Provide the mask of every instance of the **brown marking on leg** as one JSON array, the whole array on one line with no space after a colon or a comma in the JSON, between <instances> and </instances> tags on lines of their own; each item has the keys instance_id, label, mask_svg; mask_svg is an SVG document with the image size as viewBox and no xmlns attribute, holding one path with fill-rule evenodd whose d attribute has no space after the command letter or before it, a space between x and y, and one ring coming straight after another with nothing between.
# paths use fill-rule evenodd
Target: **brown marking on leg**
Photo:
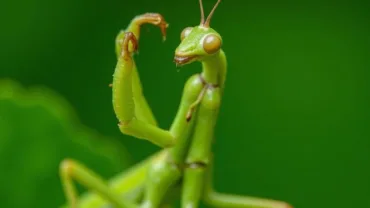
<instances>
[{"instance_id":1,"label":"brown marking on leg","mask_svg":"<svg viewBox=\"0 0 370 208\"><path fill-rule=\"evenodd\" d=\"M219 86L219 84L213 84L207 83L203 76L200 74L199 73L199 78L204 86L205 85L206 85L213 88L218 88Z\"/></svg>"},{"instance_id":2,"label":"brown marking on leg","mask_svg":"<svg viewBox=\"0 0 370 208\"><path fill-rule=\"evenodd\" d=\"M204 86L208 84L207 83L201 74L199 74L199 78L202 83Z\"/></svg>"},{"instance_id":3,"label":"brown marking on leg","mask_svg":"<svg viewBox=\"0 0 370 208\"><path fill-rule=\"evenodd\" d=\"M145 14L138 16L133 20L134 23L140 26L143 24L147 23L155 25L159 27L161 31L163 39L164 41L166 38L166 30L168 26L168 23L167 23L162 15L157 13L145 13Z\"/></svg>"},{"instance_id":4,"label":"brown marking on leg","mask_svg":"<svg viewBox=\"0 0 370 208\"><path fill-rule=\"evenodd\" d=\"M138 50L138 42L135 36L132 32L126 32L124 38L122 42L122 47L121 56L126 60L130 58L130 55L128 47L129 46L129 42L131 42L133 46L134 52Z\"/></svg>"},{"instance_id":5,"label":"brown marking on leg","mask_svg":"<svg viewBox=\"0 0 370 208\"><path fill-rule=\"evenodd\" d=\"M186 120L188 123L191 119L196 106L201 102L203 98L208 87L208 85L204 85L204 86L197 99L194 103L191 104L186 116Z\"/></svg>"}]
</instances>

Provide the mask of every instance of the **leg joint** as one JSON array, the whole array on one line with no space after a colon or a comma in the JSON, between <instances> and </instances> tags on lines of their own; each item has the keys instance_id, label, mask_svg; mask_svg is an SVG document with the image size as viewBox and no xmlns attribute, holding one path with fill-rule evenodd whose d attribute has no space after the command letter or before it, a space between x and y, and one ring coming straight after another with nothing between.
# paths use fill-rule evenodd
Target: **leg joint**
<instances>
[{"instance_id":1,"label":"leg joint","mask_svg":"<svg viewBox=\"0 0 370 208\"><path fill-rule=\"evenodd\" d=\"M60 171L62 175L69 176L72 174L75 166L75 161L71 159L64 159L60 164Z\"/></svg>"},{"instance_id":2,"label":"leg joint","mask_svg":"<svg viewBox=\"0 0 370 208\"><path fill-rule=\"evenodd\" d=\"M119 127L123 129L129 129L130 128L130 124L132 120L133 119L125 121L120 121L118 124Z\"/></svg>"},{"instance_id":3,"label":"leg joint","mask_svg":"<svg viewBox=\"0 0 370 208\"><path fill-rule=\"evenodd\" d=\"M195 161L193 162L188 162L185 164L185 168L190 169L205 169L208 165L208 164L202 161Z\"/></svg>"},{"instance_id":4,"label":"leg joint","mask_svg":"<svg viewBox=\"0 0 370 208\"><path fill-rule=\"evenodd\" d=\"M131 120L119 121L118 126L122 133L126 134L131 135L132 125L132 123L133 119L129 119Z\"/></svg>"}]
</instances>

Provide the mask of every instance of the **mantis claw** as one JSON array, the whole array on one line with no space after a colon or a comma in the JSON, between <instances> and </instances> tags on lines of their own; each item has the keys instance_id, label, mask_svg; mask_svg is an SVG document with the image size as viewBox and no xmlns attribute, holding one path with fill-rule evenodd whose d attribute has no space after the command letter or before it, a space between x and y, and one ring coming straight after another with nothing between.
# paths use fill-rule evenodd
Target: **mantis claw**
<instances>
[{"instance_id":1,"label":"mantis claw","mask_svg":"<svg viewBox=\"0 0 370 208\"><path fill-rule=\"evenodd\" d=\"M166 30L169 24L165 21L163 17L161 15L158 17L158 21L159 20L157 25L159 26L162 34L163 41L167 40L166 39Z\"/></svg>"},{"instance_id":2,"label":"mantis claw","mask_svg":"<svg viewBox=\"0 0 370 208\"><path fill-rule=\"evenodd\" d=\"M151 17L152 18L155 20L152 22L151 23L159 27L161 31L163 39L164 41L166 38L166 30L168 26L168 24L164 19L164 18L161 14L155 13L148 13L144 15L144 17L148 17L150 21Z\"/></svg>"},{"instance_id":3,"label":"mantis claw","mask_svg":"<svg viewBox=\"0 0 370 208\"><path fill-rule=\"evenodd\" d=\"M166 38L166 30L169 24L167 23L162 15L158 13L145 13L145 14L138 16L135 20L135 22L139 25L146 23L149 23L155 25L159 27L161 31L163 39L163 42Z\"/></svg>"}]
</instances>

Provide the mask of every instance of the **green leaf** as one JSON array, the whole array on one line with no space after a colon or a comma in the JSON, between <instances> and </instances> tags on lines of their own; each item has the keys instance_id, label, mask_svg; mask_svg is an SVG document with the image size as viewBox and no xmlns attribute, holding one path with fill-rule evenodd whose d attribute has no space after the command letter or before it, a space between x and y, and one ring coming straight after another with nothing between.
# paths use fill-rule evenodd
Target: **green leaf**
<instances>
[{"instance_id":1,"label":"green leaf","mask_svg":"<svg viewBox=\"0 0 370 208\"><path fill-rule=\"evenodd\" d=\"M38 88L26 89L11 80L2 80L0 84L0 189L1 207L17 208L34 207L57 207L65 203L65 199L59 176L59 165L64 158L72 158L78 160L105 178L113 176L127 167L128 155L126 150L114 139L101 136L97 132L82 125L77 118L70 105L59 95L45 88Z\"/></svg>"}]
</instances>

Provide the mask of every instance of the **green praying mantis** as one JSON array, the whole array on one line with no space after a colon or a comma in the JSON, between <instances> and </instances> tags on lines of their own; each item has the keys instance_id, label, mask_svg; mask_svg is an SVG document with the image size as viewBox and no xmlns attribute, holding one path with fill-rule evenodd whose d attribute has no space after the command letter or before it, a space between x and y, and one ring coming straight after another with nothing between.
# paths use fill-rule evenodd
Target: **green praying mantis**
<instances>
[{"instance_id":1,"label":"green praying mantis","mask_svg":"<svg viewBox=\"0 0 370 208\"><path fill-rule=\"evenodd\" d=\"M75 160L65 159L60 166L60 174L65 194L70 208L160 208L171 207L176 199L181 199L181 208L196 208L203 202L211 207L238 208L292 208L287 202L253 197L219 193L213 190L212 183L212 142L223 93L227 67L227 63L225 53L221 48L223 42L220 34L210 27L210 21L220 1L218 0L206 19L204 15L202 0L199 0L201 15L200 25L192 27L186 27L181 34L181 42L175 51L174 61L180 66L197 61L202 63L202 73L191 76L186 82L178 111L169 130L160 128L143 94L139 75L133 57L137 50L140 33L140 29L143 24L152 24L160 28L164 39L168 25L161 14L153 13L148 13L136 16L131 22L126 30L120 32L116 39L116 53L118 61L114 73L112 86L114 111L119 122L118 127L123 134L147 140L164 149L125 171L107 182L94 172ZM91 191L78 199L77 192L73 180L85 186Z\"/></svg>"}]
</instances>

